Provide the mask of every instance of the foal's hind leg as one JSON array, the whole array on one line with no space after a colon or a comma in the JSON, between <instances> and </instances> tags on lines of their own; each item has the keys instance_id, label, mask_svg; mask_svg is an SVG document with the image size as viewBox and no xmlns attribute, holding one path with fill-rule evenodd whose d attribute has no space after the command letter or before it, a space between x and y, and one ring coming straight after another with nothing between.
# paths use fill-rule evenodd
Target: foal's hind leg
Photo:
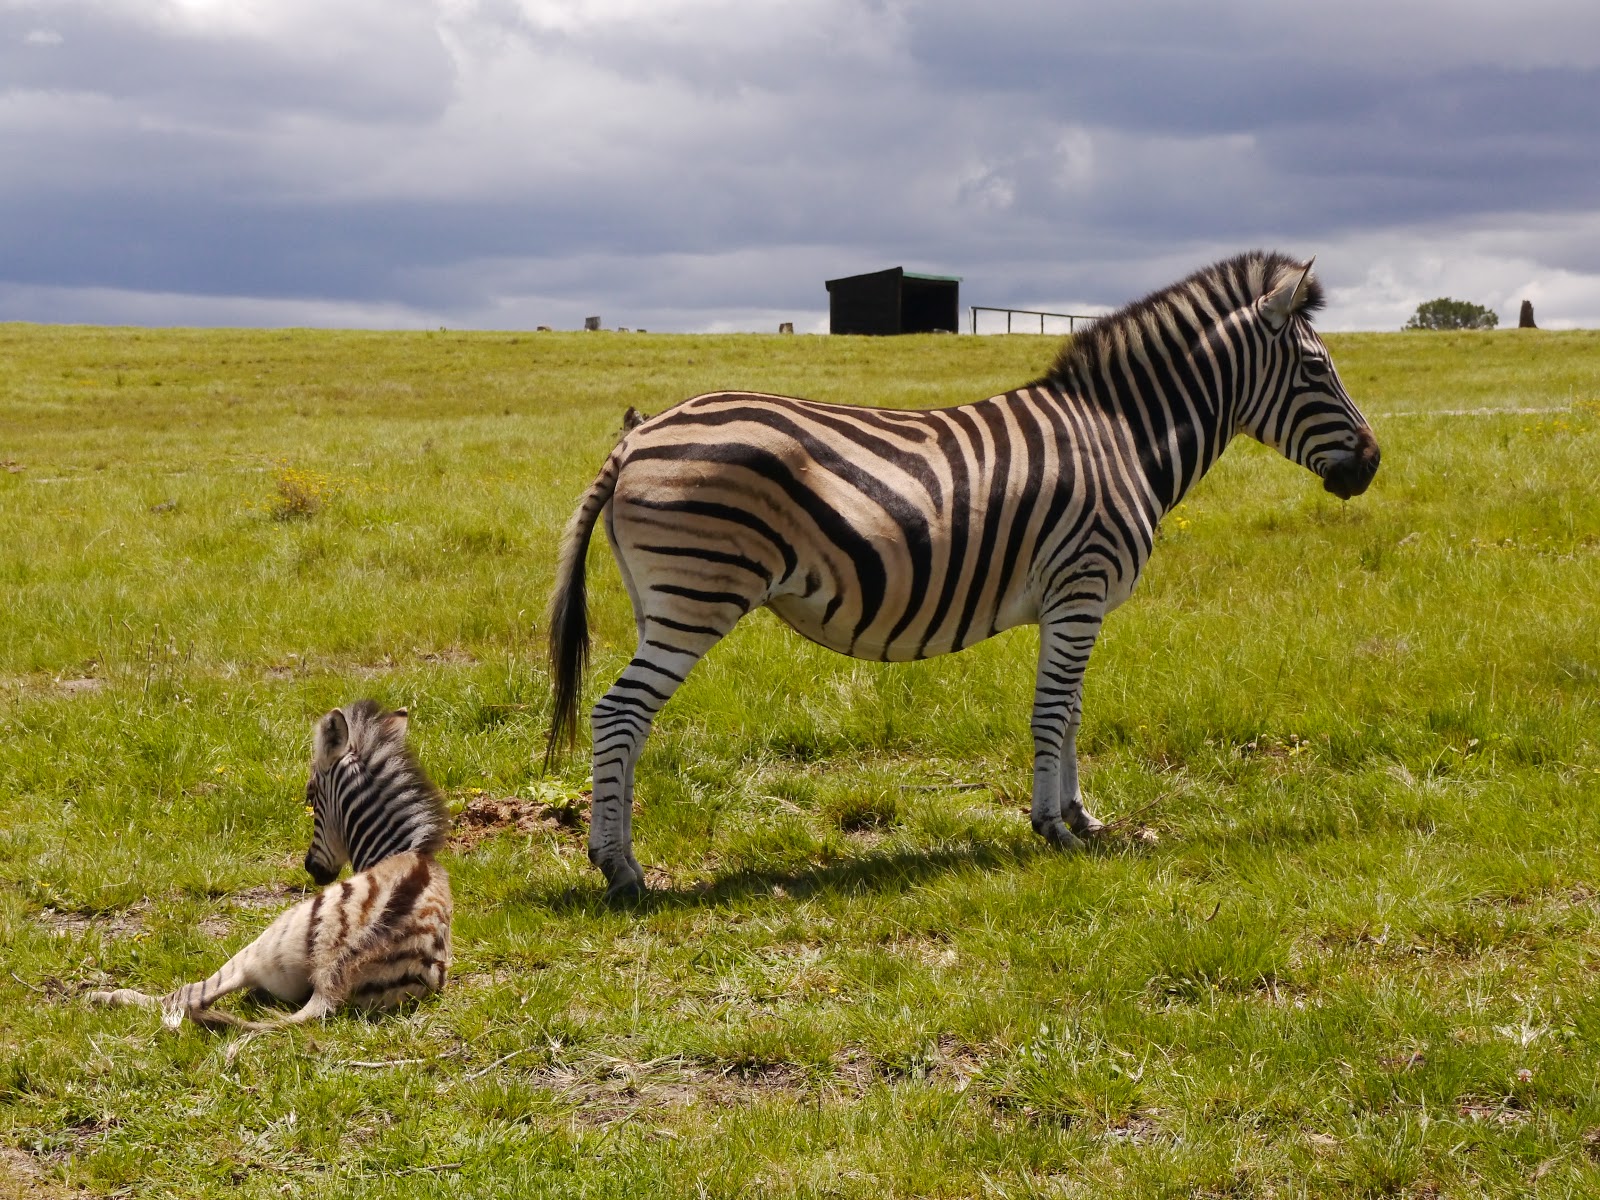
<instances>
[{"instance_id":1,"label":"foal's hind leg","mask_svg":"<svg viewBox=\"0 0 1600 1200\"><path fill-rule=\"evenodd\" d=\"M161 997L126 988L109 991L91 991L84 994L85 1001L92 1004L117 1007L124 1006L134 1006L153 1009L161 1008Z\"/></svg>"},{"instance_id":2,"label":"foal's hind leg","mask_svg":"<svg viewBox=\"0 0 1600 1200\"><path fill-rule=\"evenodd\" d=\"M129 989L89 993L86 998L92 1003L160 1008L165 1026L176 1029L186 1017L204 1026L249 1024L210 1007L224 995L250 988L259 988L285 1000L303 1004L312 994L307 955L307 922L320 897L304 901L281 914L261 935L230 958L219 970L205 980L186 984L159 998Z\"/></svg>"},{"instance_id":3,"label":"foal's hind leg","mask_svg":"<svg viewBox=\"0 0 1600 1200\"><path fill-rule=\"evenodd\" d=\"M631 824L634 770L655 717L702 656L748 611L744 603L725 602L672 605L672 616L647 613L640 623L641 635L635 656L592 712L593 746L593 793L588 858L606 875L609 899L638 898L645 889L645 876L633 853Z\"/></svg>"},{"instance_id":4,"label":"foal's hind leg","mask_svg":"<svg viewBox=\"0 0 1600 1200\"><path fill-rule=\"evenodd\" d=\"M241 967L242 951L206 980L184 985L165 995L157 996L130 989L88 992L84 998L90 1003L112 1006L134 1006L161 1010L164 1026L176 1029L186 1016L200 1024L231 1024L237 1021L224 1015L208 1012L209 1006L227 994L252 986L252 981Z\"/></svg>"}]
</instances>

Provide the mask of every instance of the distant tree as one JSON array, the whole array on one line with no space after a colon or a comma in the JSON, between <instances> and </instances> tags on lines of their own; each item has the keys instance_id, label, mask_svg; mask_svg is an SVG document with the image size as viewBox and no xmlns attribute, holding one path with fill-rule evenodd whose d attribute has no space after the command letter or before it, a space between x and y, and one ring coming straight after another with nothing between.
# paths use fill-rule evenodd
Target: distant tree
<instances>
[{"instance_id":1,"label":"distant tree","mask_svg":"<svg viewBox=\"0 0 1600 1200\"><path fill-rule=\"evenodd\" d=\"M1498 315L1486 307L1464 301L1441 297L1421 304L1403 328L1407 330L1466 330L1495 328L1498 323Z\"/></svg>"}]
</instances>

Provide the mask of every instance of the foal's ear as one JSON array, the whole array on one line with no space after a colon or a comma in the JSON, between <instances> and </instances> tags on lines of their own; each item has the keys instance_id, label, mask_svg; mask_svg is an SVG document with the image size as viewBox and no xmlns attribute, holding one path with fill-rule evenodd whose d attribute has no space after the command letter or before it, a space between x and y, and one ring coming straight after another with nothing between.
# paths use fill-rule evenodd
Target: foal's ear
<instances>
[{"instance_id":1,"label":"foal's ear","mask_svg":"<svg viewBox=\"0 0 1600 1200\"><path fill-rule=\"evenodd\" d=\"M1263 317L1273 331L1281 331L1286 325L1291 314L1305 304L1310 294L1313 258L1298 271L1289 270L1269 294L1261 300L1261 309Z\"/></svg>"},{"instance_id":2,"label":"foal's ear","mask_svg":"<svg viewBox=\"0 0 1600 1200\"><path fill-rule=\"evenodd\" d=\"M341 709L333 709L322 718L313 729L313 768L325 769L341 758L349 747L350 735L348 720Z\"/></svg>"},{"instance_id":3,"label":"foal's ear","mask_svg":"<svg viewBox=\"0 0 1600 1200\"><path fill-rule=\"evenodd\" d=\"M408 730L409 720L408 710L404 708L399 708L386 716L383 721L384 733L394 736L404 737Z\"/></svg>"}]
</instances>

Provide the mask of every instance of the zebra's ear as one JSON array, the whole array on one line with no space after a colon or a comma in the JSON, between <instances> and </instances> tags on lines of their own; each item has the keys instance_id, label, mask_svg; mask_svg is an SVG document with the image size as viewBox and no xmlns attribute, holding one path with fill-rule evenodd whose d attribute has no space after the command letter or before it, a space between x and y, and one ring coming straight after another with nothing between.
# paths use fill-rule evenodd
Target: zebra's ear
<instances>
[{"instance_id":1,"label":"zebra's ear","mask_svg":"<svg viewBox=\"0 0 1600 1200\"><path fill-rule=\"evenodd\" d=\"M383 725L385 733L398 737L404 737L408 729L409 719L408 709L400 708L390 713L384 720Z\"/></svg>"},{"instance_id":2,"label":"zebra's ear","mask_svg":"<svg viewBox=\"0 0 1600 1200\"><path fill-rule=\"evenodd\" d=\"M313 741L313 768L324 769L331 765L344 755L349 745L350 733L348 721L342 710L334 709L325 715L314 728Z\"/></svg>"},{"instance_id":3,"label":"zebra's ear","mask_svg":"<svg viewBox=\"0 0 1600 1200\"><path fill-rule=\"evenodd\" d=\"M1297 273L1291 269L1271 292L1261 301L1262 316L1274 331L1281 331L1286 325L1291 315L1306 303L1311 291L1311 272L1314 257Z\"/></svg>"}]
</instances>

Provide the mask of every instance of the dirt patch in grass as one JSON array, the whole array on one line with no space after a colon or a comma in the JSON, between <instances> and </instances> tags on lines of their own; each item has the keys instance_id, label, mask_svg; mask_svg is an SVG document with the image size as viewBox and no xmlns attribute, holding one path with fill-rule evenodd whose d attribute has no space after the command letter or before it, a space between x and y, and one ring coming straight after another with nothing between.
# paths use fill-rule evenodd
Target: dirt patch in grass
<instances>
[{"instance_id":1,"label":"dirt patch in grass","mask_svg":"<svg viewBox=\"0 0 1600 1200\"><path fill-rule=\"evenodd\" d=\"M42 1164L65 1161L85 1143L110 1128L112 1123L87 1119L68 1126L63 1132L46 1139L50 1147L34 1154L18 1148L0 1146L0 1200L58 1200L69 1197L80 1197L88 1194L80 1189L67 1187L49 1178Z\"/></svg>"},{"instance_id":2,"label":"dirt patch in grass","mask_svg":"<svg viewBox=\"0 0 1600 1200\"><path fill-rule=\"evenodd\" d=\"M459 853L468 853L484 840L503 832L552 833L568 837L585 834L592 795L588 792L568 800L548 802L513 796L496 797L488 795L471 796L462 810L456 814L450 848Z\"/></svg>"},{"instance_id":3,"label":"dirt patch in grass","mask_svg":"<svg viewBox=\"0 0 1600 1200\"><path fill-rule=\"evenodd\" d=\"M58 677L40 674L40 675L0 677L0 690L13 690L31 697L54 696L71 699L98 694L108 686L106 680L93 676L74 676Z\"/></svg>"},{"instance_id":4,"label":"dirt patch in grass","mask_svg":"<svg viewBox=\"0 0 1600 1200\"><path fill-rule=\"evenodd\" d=\"M363 679L379 677L415 664L456 667L477 665L479 659L463 649L453 647L438 651L424 651L414 648L409 656L396 657L388 654L376 662L350 665L329 664L329 670Z\"/></svg>"},{"instance_id":5,"label":"dirt patch in grass","mask_svg":"<svg viewBox=\"0 0 1600 1200\"><path fill-rule=\"evenodd\" d=\"M84 1193L68 1189L47 1179L32 1156L22 1150L0 1146L0 1200L55 1200L60 1197L80 1196Z\"/></svg>"},{"instance_id":6,"label":"dirt patch in grass","mask_svg":"<svg viewBox=\"0 0 1600 1200\"><path fill-rule=\"evenodd\" d=\"M1472 1121L1490 1123L1503 1127L1510 1127L1520 1125L1528 1121L1531 1115L1528 1111L1503 1100L1464 1100L1457 1105L1459 1116Z\"/></svg>"},{"instance_id":7,"label":"dirt patch in grass","mask_svg":"<svg viewBox=\"0 0 1600 1200\"><path fill-rule=\"evenodd\" d=\"M58 678L55 682L55 689L64 696L73 697L94 694L104 689L106 685L105 680L95 677Z\"/></svg>"},{"instance_id":8,"label":"dirt patch in grass","mask_svg":"<svg viewBox=\"0 0 1600 1200\"><path fill-rule=\"evenodd\" d=\"M848 1049L828 1064L809 1066L788 1061L736 1062L669 1057L642 1062L604 1057L518 1068L512 1062L495 1072L507 1081L549 1089L572 1104L574 1121L603 1127L647 1113L661 1114L693 1108L733 1108L777 1100L811 1103L858 1100L876 1082L907 1078L906 1071L885 1068L862 1049ZM972 1049L943 1038L919 1078L964 1091L970 1080L982 1067Z\"/></svg>"},{"instance_id":9,"label":"dirt patch in grass","mask_svg":"<svg viewBox=\"0 0 1600 1200\"><path fill-rule=\"evenodd\" d=\"M796 1064L777 1063L742 1069L729 1065L670 1058L639 1062L607 1058L572 1064L556 1063L507 1075L524 1083L552 1090L573 1105L572 1118L583 1125L606 1126L647 1113L661 1113L698 1107L733 1108L780 1098L806 1099L840 1082L825 1076L820 1079Z\"/></svg>"},{"instance_id":10,"label":"dirt patch in grass","mask_svg":"<svg viewBox=\"0 0 1600 1200\"><path fill-rule=\"evenodd\" d=\"M1162 1128L1151 1114L1135 1114L1119 1124L1108 1127L1104 1133L1105 1139L1114 1143L1140 1146L1149 1145L1160 1140L1172 1140L1172 1135Z\"/></svg>"},{"instance_id":11,"label":"dirt patch in grass","mask_svg":"<svg viewBox=\"0 0 1600 1200\"><path fill-rule=\"evenodd\" d=\"M233 911L210 914L200 920L199 929L210 937L221 938L231 933L242 923L261 925L296 903L314 894L316 889L295 887L280 882L255 886L219 896Z\"/></svg>"},{"instance_id":12,"label":"dirt patch in grass","mask_svg":"<svg viewBox=\"0 0 1600 1200\"><path fill-rule=\"evenodd\" d=\"M226 894L225 898L232 906L254 911L276 910L302 900L313 893L310 889L279 883L255 886Z\"/></svg>"},{"instance_id":13,"label":"dirt patch in grass","mask_svg":"<svg viewBox=\"0 0 1600 1200\"><path fill-rule=\"evenodd\" d=\"M393 655L389 653L374 661L352 662L334 657L289 655L284 662L272 664L262 669L262 675L267 679L279 682L325 674L349 677L364 680L378 678L419 664L438 667L465 667L477 665L481 660L467 650L457 647L449 647L431 652L414 647L409 654Z\"/></svg>"},{"instance_id":14,"label":"dirt patch in grass","mask_svg":"<svg viewBox=\"0 0 1600 1200\"><path fill-rule=\"evenodd\" d=\"M952 967L959 961L959 953L947 934L932 933L919 936L907 935L882 943L883 949L891 955L931 967Z\"/></svg>"},{"instance_id":15,"label":"dirt patch in grass","mask_svg":"<svg viewBox=\"0 0 1600 1200\"><path fill-rule=\"evenodd\" d=\"M34 917L35 921L56 937L78 937L94 930L106 938L120 939L135 936L143 932L146 916L150 908L149 901L141 901L124 909L92 913L59 910L47 906Z\"/></svg>"}]
</instances>

